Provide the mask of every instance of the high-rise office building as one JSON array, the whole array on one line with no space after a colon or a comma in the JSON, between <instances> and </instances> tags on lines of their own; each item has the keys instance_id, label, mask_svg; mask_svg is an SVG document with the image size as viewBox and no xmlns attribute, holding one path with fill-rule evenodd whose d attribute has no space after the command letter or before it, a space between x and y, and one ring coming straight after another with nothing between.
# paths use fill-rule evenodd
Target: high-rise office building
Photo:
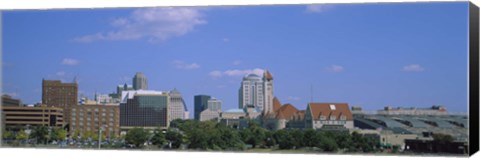
<instances>
[{"instance_id":1,"label":"high-rise office building","mask_svg":"<svg viewBox=\"0 0 480 158\"><path fill-rule=\"evenodd\" d=\"M211 98L211 96L205 95L198 95L194 96L194 119L196 120L200 120L200 114L203 110L207 109L208 105L208 100L212 99Z\"/></svg>"},{"instance_id":2,"label":"high-rise office building","mask_svg":"<svg viewBox=\"0 0 480 158\"><path fill-rule=\"evenodd\" d=\"M184 100L181 94L177 89L173 89L173 90L169 92L170 100L170 106L168 106L168 110L169 114L168 116L169 118L169 122L176 119L188 119L186 118L185 117L185 113L187 110L187 108Z\"/></svg>"},{"instance_id":3,"label":"high-rise office building","mask_svg":"<svg viewBox=\"0 0 480 158\"><path fill-rule=\"evenodd\" d=\"M253 107L258 107L260 110L263 109L264 98L263 87L263 83L261 79L258 75L254 74L247 74L243 79L241 83L241 86L239 90L239 109L243 109L248 106Z\"/></svg>"},{"instance_id":4,"label":"high-rise office building","mask_svg":"<svg viewBox=\"0 0 480 158\"><path fill-rule=\"evenodd\" d=\"M207 103L207 109L209 109L213 111L221 111L222 109L222 101L215 98L212 98L208 100Z\"/></svg>"},{"instance_id":5,"label":"high-rise office building","mask_svg":"<svg viewBox=\"0 0 480 158\"><path fill-rule=\"evenodd\" d=\"M69 123L70 115L70 107L75 106L78 104L78 85L75 80L73 83L62 83L61 81L57 80L43 80L42 83L42 103L48 106L57 107L63 108L64 116L66 123Z\"/></svg>"},{"instance_id":6,"label":"high-rise office building","mask_svg":"<svg viewBox=\"0 0 480 158\"><path fill-rule=\"evenodd\" d=\"M141 72L137 72L133 78L132 83L133 81L133 89L136 90L146 90L148 89L148 85L146 76Z\"/></svg>"},{"instance_id":7,"label":"high-rise office building","mask_svg":"<svg viewBox=\"0 0 480 158\"><path fill-rule=\"evenodd\" d=\"M120 126L121 130L127 130L136 127L140 127L148 129L154 129L159 127L163 128L167 128L169 126L168 117L168 108L170 100L168 93L158 91L142 90L136 91L123 91L122 94L120 106Z\"/></svg>"},{"instance_id":8,"label":"high-rise office building","mask_svg":"<svg viewBox=\"0 0 480 158\"><path fill-rule=\"evenodd\" d=\"M273 78L271 74L266 69L263 74L263 78L261 78L255 74L249 74L244 77L241 83L239 90L239 108L241 109L250 108L254 108L264 113L264 114L268 113L273 112L273 98L274 100L273 91Z\"/></svg>"}]
</instances>

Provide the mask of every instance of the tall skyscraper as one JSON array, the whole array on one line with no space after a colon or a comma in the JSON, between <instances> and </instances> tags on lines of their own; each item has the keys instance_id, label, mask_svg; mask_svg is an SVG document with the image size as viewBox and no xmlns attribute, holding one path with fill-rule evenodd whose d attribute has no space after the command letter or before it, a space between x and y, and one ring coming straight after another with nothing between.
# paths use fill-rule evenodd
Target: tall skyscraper
<instances>
[{"instance_id":1,"label":"tall skyscraper","mask_svg":"<svg viewBox=\"0 0 480 158\"><path fill-rule=\"evenodd\" d=\"M200 113L208 107L208 100L211 99L211 96L205 95L198 95L194 96L194 118L195 120L199 120L200 118Z\"/></svg>"},{"instance_id":2,"label":"tall skyscraper","mask_svg":"<svg viewBox=\"0 0 480 158\"><path fill-rule=\"evenodd\" d=\"M64 113L65 122L70 123L70 112L71 106L76 106L78 103L78 85L75 80L74 83L62 83L61 81L57 80L43 80L42 83L42 103L47 105L48 106L59 107L63 109Z\"/></svg>"},{"instance_id":3,"label":"tall skyscraper","mask_svg":"<svg viewBox=\"0 0 480 158\"><path fill-rule=\"evenodd\" d=\"M169 115L168 116L170 121L177 119L188 119L185 117L185 113L187 110L187 108L182 96L180 92L179 92L176 88L169 92L170 100L170 106L168 106Z\"/></svg>"},{"instance_id":4,"label":"tall skyscraper","mask_svg":"<svg viewBox=\"0 0 480 158\"><path fill-rule=\"evenodd\" d=\"M249 74L244 77L241 83L239 90L239 109L251 108L255 108L261 111L265 114L266 113L273 112L273 78L271 74L266 69L263 74L263 78L261 78L255 74Z\"/></svg>"},{"instance_id":5,"label":"tall skyscraper","mask_svg":"<svg viewBox=\"0 0 480 158\"><path fill-rule=\"evenodd\" d=\"M121 130L125 130L130 129L136 127L140 127L150 129L154 129L160 127L165 128L169 127L168 116L169 96L168 93L157 91L138 90L140 91L123 91L122 94L120 106L120 126Z\"/></svg>"},{"instance_id":6,"label":"tall skyscraper","mask_svg":"<svg viewBox=\"0 0 480 158\"><path fill-rule=\"evenodd\" d=\"M134 90L147 90L148 88L147 79L145 75L141 72L137 72L133 78L132 83L133 81L133 86Z\"/></svg>"},{"instance_id":7,"label":"tall skyscraper","mask_svg":"<svg viewBox=\"0 0 480 158\"><path fill-rule=\"evenodd\" d=\"M213 111L221 111L222 107L222 101L215 98L212 98L208 100L207 103L207 109L209 109Z\"/></svg>"}]
</instances>

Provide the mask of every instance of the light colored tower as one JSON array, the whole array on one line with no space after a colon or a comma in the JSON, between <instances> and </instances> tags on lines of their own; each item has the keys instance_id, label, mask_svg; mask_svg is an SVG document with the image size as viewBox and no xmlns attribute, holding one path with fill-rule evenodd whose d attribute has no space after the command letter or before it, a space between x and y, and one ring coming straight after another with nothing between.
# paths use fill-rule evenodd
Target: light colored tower
<instances>
[{"instance_id":1,"label":"light colored tower","mask_svg":"<svg viewBox=\"0 0 480 158\"><path fill-rule=\"evenodd\" d=\"M213 111L221 111L222 107L222 101L218 99L214 98L212 98L208 100L207 106L208 106L207 108Z\"/></svg>"},{"instance_id":2,"label":"light colored tower","mask_svg":"<svg viewBox=\"0 0 480 158\"><path fill-rule=\"evenodd\" d=\"M169 122L176 119L186 119L185 117L185 113L187 110L187 108L184 100L180 92L175 88L169 93L170 99L170 104L168 107L168 114Z\"/></svg>"},{"instance_id":3,"label":"light colored tower","mask_svg":"<svg viewBox=\"0 0 480 158\"><path fill-rule=\"evenodd\" d=\"M248 74L243 78L240 89L239 90L239 109L243 109L247 107L254 107L261 111L263 110L264 106L264 101L263 82L262 80L258 75L254 74Z\"/></svg>"},{"instance_id":4,"label":"light colored tower","mask_svg":"<svg viewBox=\"0 0 480 158\"><path fill-rule=\"evenodd\" d=\"M269 71L267 70L265 70L263 74L263 84L264 100L264 105L263 114L267 114L271 112L273 112L273 101L274 97L273 92L273 77Z\"/></svg>"},{"instance_id":5,"label":"light colored tower","mask_svg":"<svg viewBox=\"0 0 480 158\"><path fill-rule=\"evenodd\" d=\"M141 72L137 72L133 78L132 83L133 81L133 88L136 90L147 90L148 88L147 79L143 73Z\"/></svg>"}]
</instances>

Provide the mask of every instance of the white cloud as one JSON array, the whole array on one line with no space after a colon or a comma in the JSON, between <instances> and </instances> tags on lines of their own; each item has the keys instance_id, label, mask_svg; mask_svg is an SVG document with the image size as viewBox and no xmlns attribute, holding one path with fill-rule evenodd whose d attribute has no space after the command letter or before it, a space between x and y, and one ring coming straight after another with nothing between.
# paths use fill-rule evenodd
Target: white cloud
<instances>
[{"instance_id":1,"label":"white cloud","mask_svg":"<svg viewBox=\"0 0 480 158\"><path fill-rule=\"evenodd\" d=\"M221 77L222 76L222 72L217 70L215 71L213 71L209 73L209 76L216 78L217 77Z\"/></svg>"},{"instance_id":2,"label":"white cloud","mask_svg":"<svg viewBox=\"0 0 480 158\"><path fill-rule=\"evenodd\" d=\"M416 64L411 64L403 67L403 71L410 72L421 72L425 70L426 69L421 66L422 65Z\"/></svg>"},{"instance_id":3,"label":"white cloud","mask_svg":"<svg viewBox=\"0 0 480 158\"><path fill-rule=\"evenodd\" d=\"M181 36L193 31L195 26L208 23L204 18L203 20L203 15L199 9L189 8L150 8L146 9L138 9L134 11L127 17L117 18L111 22L112 30L105 32L100 32L75 38L72 41L85 43L102 40L109 40L113 41L118 40L134 40L145 39L151 42L161 42L173 37Z\"/></svg>"},{"instance_id":4,"label":"white cloud","mask_svg":"<svg viewBox=\"0 0 480 158\"><path fill-rule=\"evenodd\" d=\"M241 60L237 60L233 62L233 65L239 65L243 62Z\"/></svg>"},{"instance_id":5,"label":"white cloud","mask_svg":"<svg viewBox=\"0 0 480 158\"><path fill-rule=\"evenodd\" d=\"M317 13L324 12L327 8L328 10L328 6L324 4L314 4L310 5L307 5L305 11L308 13Z\"/></svg>"},{"instance_id":6,"label":"white cloud","mask_svg":"<svg viewBox=\"0 0 480 158\"><path fill-rule=\"evenodd\" d=\"M223 72L218 70L212 71L209 74L209 76L216 78L216 77L229 76L244 76L248 74L255 74L261 76L263 75L264 70L259 68L254 68L256 69L245 69L243 70L239 69L235 69L223 71Z\"/></svg>"},{"instance_id":7,"label":"white cloud","mask_svg":"<svg viewBox=\"0 0 480 158\"><path fill-rule=\"evenodd\" d=\"M293 96L289 96L288 95L287 100L291 100L295 101L302 100L300 99L302 98Z\"/></svg>"},{"instance_id":8,"label":"white cloud","mask_svg":"<svg viewBox=\"0 0 480 158\"><path fill-rule=\"evenodd\" d=\"M174 66L179 69L185 69L187 70L192 69L196 69L200 67L200 65L196 63L193 63L189 64L179 60L174 60L176 61L173 61Z\"/></svg>"},{"instance_id":9,"label":"white cloud","mask_svg":"<svg viewBox=\"0 0 480 158\"><path fill-rule=\"evenodd\" d=\"M330 72L340 72L344 71L344 67L339 65L332 65L324 69L327 71Z\"/></svg>"},{"instance_id":10,"label":"white cloud","mask_svg":"<svg viewBox=\"0 0 480 158\"><path fill-rule=\"evenodd\" d=\"M55 74L58 76L65 76L66 73L64 71L60 71Z\"/></svg>"},{"instance_id":11,"label":"white cloud","mask_svg":"<svg viewBox=\"0 0 480 158\"><path fill-rule=\"evenodd\" d=\"M62 60L61 64L66 65L73 65L71 66L79 64L79 61L75 59L67 58L66 58Z\"/></svg>"},{"instance_id":12,"label":"white cloud","mask_svg":"<svg viewBox=\"0 0 480 158\"><path fill-rule=\"evenodd\" d=\"M229 42L231 40L228 38L223 38L222 41L225 42Z\"/></svg>"}]
</instances>

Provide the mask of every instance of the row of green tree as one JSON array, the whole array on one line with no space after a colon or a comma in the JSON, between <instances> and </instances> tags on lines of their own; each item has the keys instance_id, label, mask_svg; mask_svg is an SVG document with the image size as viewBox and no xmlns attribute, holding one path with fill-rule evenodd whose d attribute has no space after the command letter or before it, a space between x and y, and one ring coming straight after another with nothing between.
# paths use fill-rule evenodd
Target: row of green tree
<instances>
[{"instance_id":1,"label":"row of green tree","mask_svg":"<svg viewBox=\"0 0 480 158\"><path fill-rule=\"evenodd\" d=\"M209 121L202 122L191 120L175 120L171 122L171 127L165 131L158 129L152 132L139 128L132 129L126 135L125 140L127 143L132 144L139 148L143 147L145 142L150 142L160 148L171 149L176 149L182 147L197 150L228 150L233 151L240 150L244 150L248 148L264 148L288 150L289 149L311 149L328 152L344 151L349 152L371 152L375 151L379 144L378 140L368 137L363 136L355 132L351 134L348 132L339 132L319 131L311 129L299 130L301 129L287 129L272 131L263 128L253 121L250 121L248 128L240 129L233 128L217 122Z\"/></svg>"},{"instance_id":2,"label":"row of green tree","mask_svg":"<svg viewBox=\"0 0 480 158\"><path fill-rule=\"evenodd\" d=\"M46 126L36 126L31 129L26 130L22 129L18 131L14 132L9 130L3 132L2 135L3 139L10 140L24 141L28 139L31 140L35 140L35 143L41 143L45 144L49 142L50 141L54 141L65 140L67 137L67 131L61 128L50 128ZM31 133L27 133L28 130Z\"/></svg>"}]
</instances>

